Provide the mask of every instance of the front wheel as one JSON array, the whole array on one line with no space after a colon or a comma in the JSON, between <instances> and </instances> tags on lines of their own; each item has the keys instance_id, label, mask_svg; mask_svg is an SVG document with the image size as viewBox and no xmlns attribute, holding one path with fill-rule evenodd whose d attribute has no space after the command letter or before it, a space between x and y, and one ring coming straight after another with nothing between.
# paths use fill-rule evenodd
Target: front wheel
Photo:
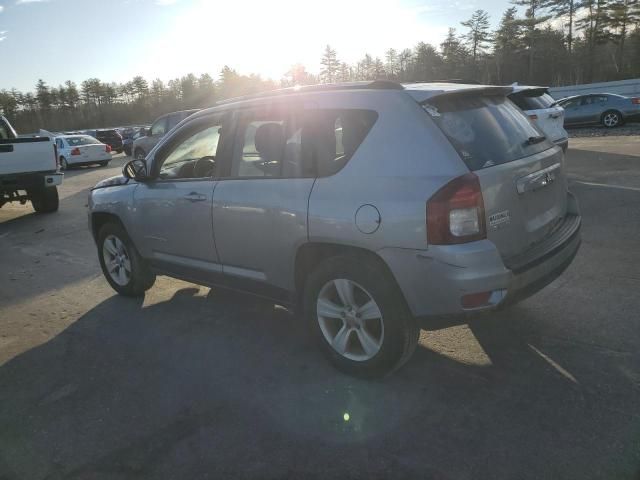
<instances>
[{"instance_id":1,"label":"front wheel","mask_svg":"<svg viewBox=\"0 0 640 480\"><path fill-rule=\"evenodd\" d=\"M388 271L377 262L344 256L330 258L313 271L306 282L303 299L305 315L311 323L322 350L332 364L345 373L366 378L381 377L397 369L408 360L416 347L419 335L419 329L414 318L410 314L398 287Z\"/></svg>"},{"instance_id":2,"label":"front wheel","mask_svg":"<svg viewBox=\"0 0 640 480\"><path fill-rule=\"evenodd\" d=\"M108 223L100 229L98 238L99 260L104 275L111 287L118 293L125 296L140 296L155 283L155 275L151 272L131 241L125 230L118 223Z\"/></svg>"},{"instance_id":3,"label":"front wheel","mask_svg":"<svg viewBox=\"0 0 640 480\"><path fill-rule=\"evenodd\" d=\"M604 127L609 128L614 128L622 124L622 118L621 113L613 110L612 111L608 111L603 114L601 118L601 122Z\"/></svg>"},{"instance_id":4,"label":"front wheel","mask_svg":"<svg viewBox=\"0 0 640 480\"><path fill-rule=\"evenodd\" d=\"M53 186L54 187L46 187L31 191L29 193L32 205L36 213L51 213L57 211L59 207L59 199L57 187Z\"/></svg>"}]
</instances>

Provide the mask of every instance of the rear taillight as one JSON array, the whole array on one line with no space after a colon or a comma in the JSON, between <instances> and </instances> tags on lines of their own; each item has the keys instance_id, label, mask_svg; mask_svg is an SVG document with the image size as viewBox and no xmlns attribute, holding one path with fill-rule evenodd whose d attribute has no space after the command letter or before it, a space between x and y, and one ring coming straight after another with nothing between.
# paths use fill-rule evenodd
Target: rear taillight
<instances>
[{"instance_id":1,"label":"rear taillight","mask_svg":"<svg viewBox=\"0 0 640 480\"><path fill-rule=\"evenodd\" d=\"M469 173L454 179L435 193L427 203L427 231L428 243L434 245L445 245L465 243L486 238L486 229L483 197L478 177L473 173Z\"/></svg>"},{"instance_id":2,"label":"rear taillight","mask_svg":"<svg viewBox=\"0 0 640 480\"><path fill-rule=\"evenodd\" d=\"M110 145L105 145L105 149L106 153L111 153L112 149Z\"/></svg>"},{"instance_id":3,"label":"rear taillight","mask_svg":"<svg viewBox=\"0 0 640 480\"><path fill-rule=\"evenodd\" d=\"M640 98L631 98L632 103L638 105L640 105Z\"/></svg>"},{"instance_id":4,"label":"rear taillight","mask_svg":"<svg viewBox=\"0 0 640 480\"><path fill-rule=\"evenodd\" d=\"M75 156L76 155L81 155L81 152L79 148L77 147L71 150L71 155Z\"/></svg>"}]
</instances>

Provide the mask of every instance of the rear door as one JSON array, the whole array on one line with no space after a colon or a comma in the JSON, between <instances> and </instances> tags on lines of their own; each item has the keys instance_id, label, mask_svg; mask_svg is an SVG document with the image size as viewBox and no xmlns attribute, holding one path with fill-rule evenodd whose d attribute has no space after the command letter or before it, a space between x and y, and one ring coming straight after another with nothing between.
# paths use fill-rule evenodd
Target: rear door
<instances>
[{"instance_id":1,"label":"rear door","mask_svg":"<svg viewBox=\"0 0 640 480\"><path fill-rule=\"evenodd\" d=\"M301 123L300 118L302 111L298 105L277 104L258 107L238 112L233 158L227 177L221 179L214 193L213 223L216 243L225 274L235 278L237 282L251 289L256 287L255 282L264 286L269 284L283 290L292 289L294 259L297 247L307 240L307 207L315 176L307 174L302 165Z\"/></svg>"},{"instance_id":2,"label":"rear door","mask_svg":"<svg viewBox=\"0 0 640 480\"><path fill-rule=\"evenodd\" d=\"M556 147L537 130L517 107L503 97L491 96L481 97L457 96L442 96L429 102L436 110L430 113L467 165L479 178L483 193L488 239L492 241L505 259L523 252L547 236L565 215L567 208L567 188L563 164L562 150Z\"/></svg>"}]
</instances>

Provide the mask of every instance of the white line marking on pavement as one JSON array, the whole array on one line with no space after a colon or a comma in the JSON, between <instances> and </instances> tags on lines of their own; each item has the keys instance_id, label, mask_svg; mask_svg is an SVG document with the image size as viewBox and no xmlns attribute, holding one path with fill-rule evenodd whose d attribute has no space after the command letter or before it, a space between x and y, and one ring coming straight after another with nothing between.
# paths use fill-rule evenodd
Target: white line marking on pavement
<instances>
[{"instance_id":1,"label":"white line marking on pavement","mask_svg":"<svg viewBox=\"0 0 640 480\"><path fill-rule=\"evenodd\" d=\"M640 191L640 188L617 185L604 184L600 183L589 182L581 181L574 180L573 183L577 183L592 186L600 187L617 189L635 191Z\"/></svg>"}]
</instances>

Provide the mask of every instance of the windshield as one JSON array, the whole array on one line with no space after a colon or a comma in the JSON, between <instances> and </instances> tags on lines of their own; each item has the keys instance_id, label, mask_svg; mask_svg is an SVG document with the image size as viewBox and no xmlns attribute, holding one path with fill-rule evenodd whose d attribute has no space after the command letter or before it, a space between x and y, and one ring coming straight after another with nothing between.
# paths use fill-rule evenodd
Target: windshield
<instances>
[{"instance_id":1,"label":"windshield","mask_svg":"<svg viewBox=\"0 0 640 480\"><path fill-rule=\"evenodd\" d=\"M73 147L77 146L97 144L101 144L101 142L94 138L90 136L83 136L79 137L63 137L68 145Z\"/></svg>"},{"instance_id":2,"label":"windshield","mask_svg":"<svg viewBox=\"0 0 640 480\"><path fill-rule=\"evenodd\" d=\"M513 161L543 151L553 146L518 108L504 97L499 96L446 95L431 100L422 106L449 140L469 169L477 170Z\"/></svg>"}]
</instances>

